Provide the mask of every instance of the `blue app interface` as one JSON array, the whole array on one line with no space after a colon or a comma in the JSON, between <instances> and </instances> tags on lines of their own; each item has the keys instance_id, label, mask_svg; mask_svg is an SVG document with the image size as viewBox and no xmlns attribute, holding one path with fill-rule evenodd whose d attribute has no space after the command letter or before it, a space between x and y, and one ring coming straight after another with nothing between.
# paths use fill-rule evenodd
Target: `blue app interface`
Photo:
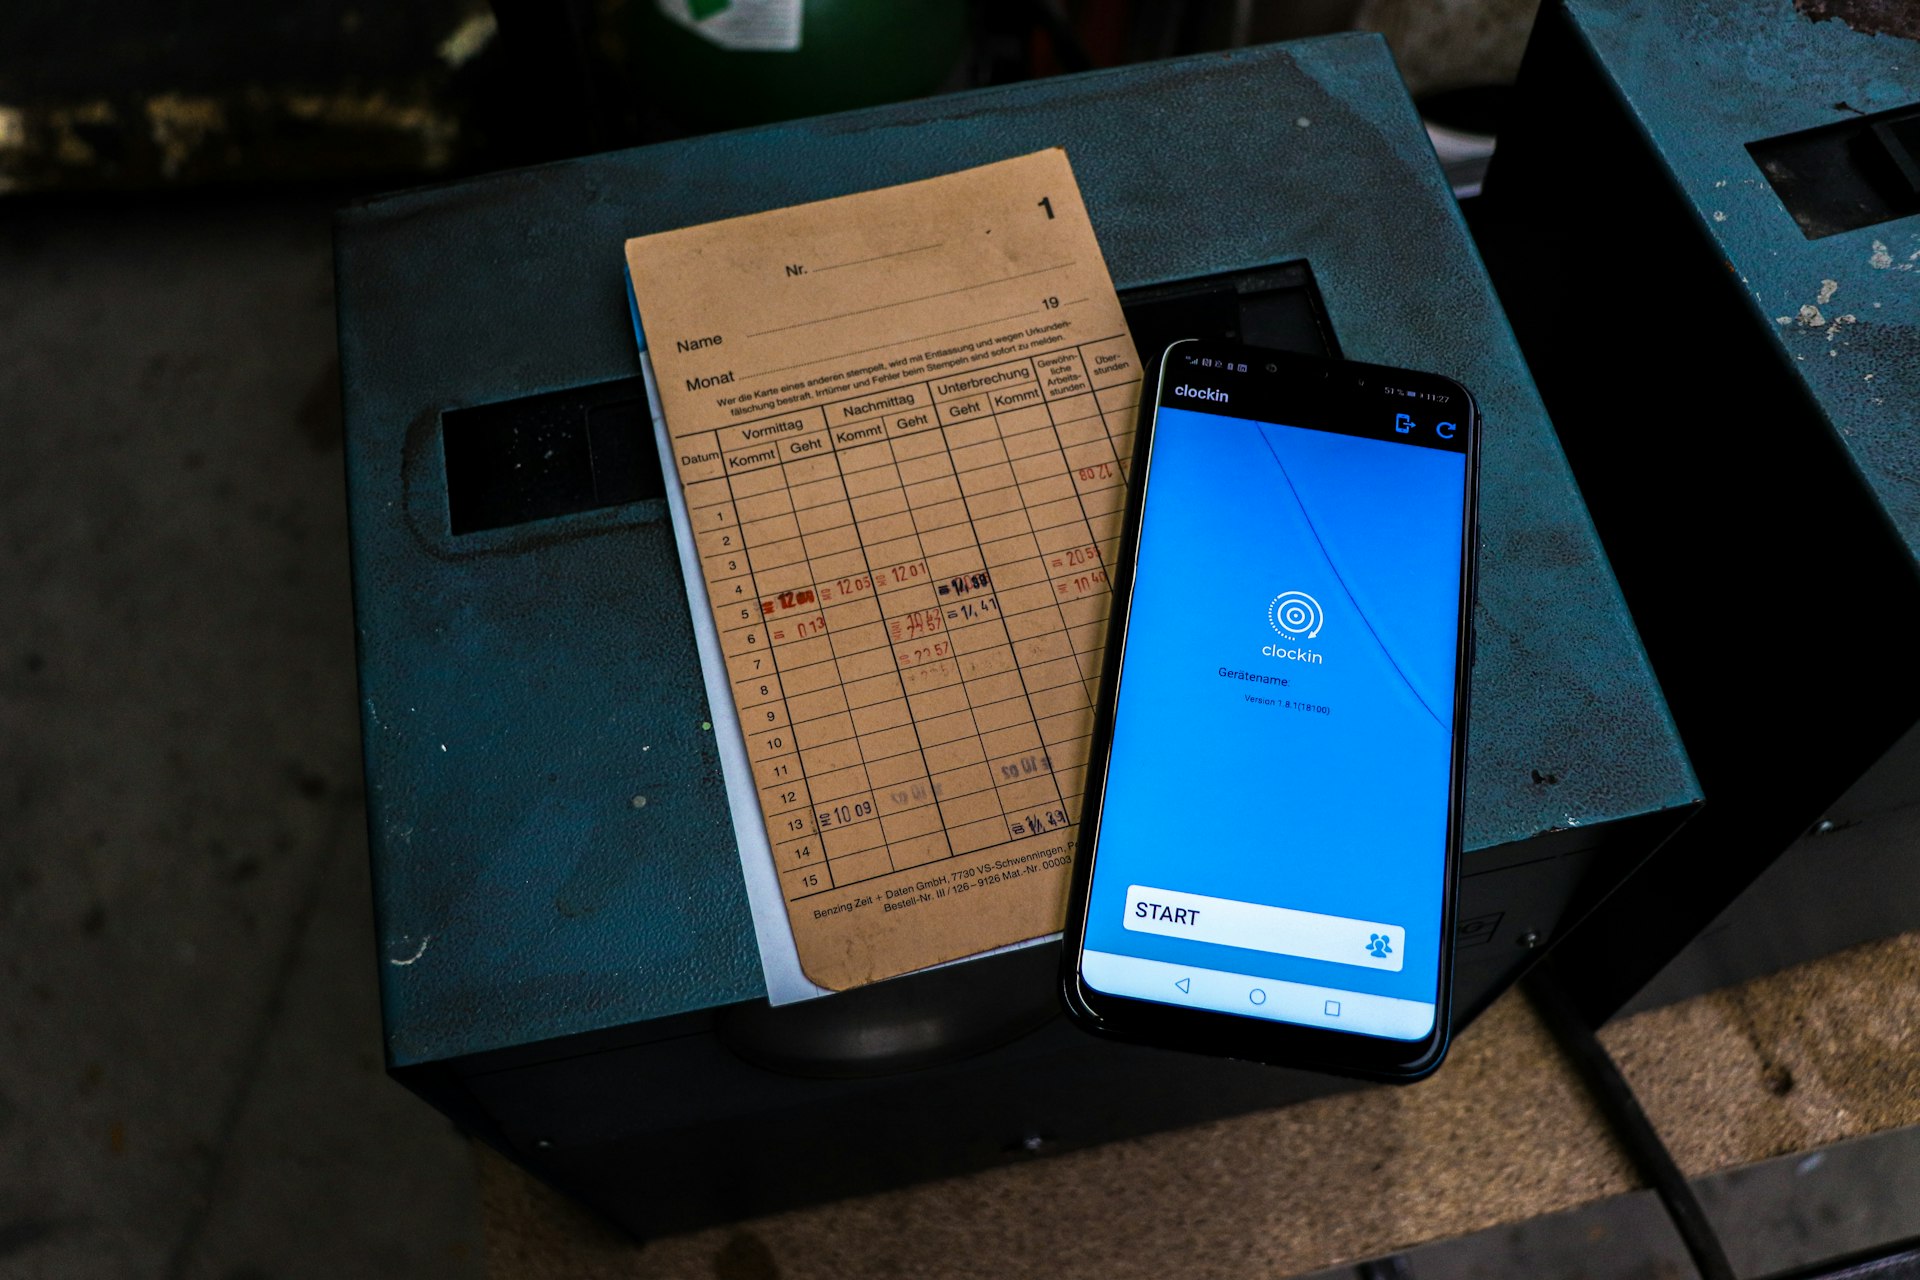
<instances>
[{"instance_id":1,"label":"blue app interface","mask_svg":"<svg viewBox=\"0 0 1920 1280\"><path fill-rule=\"evenodd\" d=\"M1157 417L1091 889L1083 977L1094 990L1409 1041L1431 1031L1438 988L1467 456L1462 453L1162 406Z\"/></svg>"}]
</instances>

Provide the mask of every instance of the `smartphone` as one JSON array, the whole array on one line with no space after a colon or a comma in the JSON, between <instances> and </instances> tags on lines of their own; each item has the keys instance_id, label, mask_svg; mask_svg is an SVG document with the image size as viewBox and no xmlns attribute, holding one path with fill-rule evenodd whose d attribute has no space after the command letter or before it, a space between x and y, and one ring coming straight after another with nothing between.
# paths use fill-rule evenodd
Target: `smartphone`
<instances>
[{"instance_id":1,"label":"smartphone","mask_svg":"<svg viewBox=\"0 0 1920 1280\"><path fill-rule=\"evenodd\" d=\"M1071 1018L1085 1029L1124 1040L1382 1080L1410 1082L1434 1071L1447 1049L1472 647L1479 419L1469 391L1444 376L1192 339L1166 349L1138 436L1115 578L1114 609L1065 932L1061 992Z\"/></svg>"}]
</instances>

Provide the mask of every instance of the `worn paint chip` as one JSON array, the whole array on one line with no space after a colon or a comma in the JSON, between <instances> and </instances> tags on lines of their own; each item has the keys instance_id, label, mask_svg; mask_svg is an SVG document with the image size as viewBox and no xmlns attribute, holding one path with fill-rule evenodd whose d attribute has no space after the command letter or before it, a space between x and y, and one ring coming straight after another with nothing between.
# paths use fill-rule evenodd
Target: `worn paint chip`
<instances>
[{"instance_id":1,"label":"worn paint chip","mask_svg":"<svg viewBox=\"0 0 1920 1280\"><path fill-rule=\"evenodd\" d=\"M1875 269L1884 270L1892 269L1904 271L1914 270L1916 262L1920 262L1920 249L1910 254L1904 262L1895 264L1890 248L1881 240L1874 240L1868 262L1869 266Z\"/></svg>"},{"instance_id":2,"label":"worn paint chip","mask_svg":"<svg viewBox=\"0 0 1920 1280\"><path fill-rule=\"evenodd\" d=\"M426 952L433 936L429 933L421 938L417 949L411 956L404 958L389 957L389 964L398 967L410 966L420 960ZM402 942L409 942L411 938L402 938Z\"/></svg>"}]
</instances>

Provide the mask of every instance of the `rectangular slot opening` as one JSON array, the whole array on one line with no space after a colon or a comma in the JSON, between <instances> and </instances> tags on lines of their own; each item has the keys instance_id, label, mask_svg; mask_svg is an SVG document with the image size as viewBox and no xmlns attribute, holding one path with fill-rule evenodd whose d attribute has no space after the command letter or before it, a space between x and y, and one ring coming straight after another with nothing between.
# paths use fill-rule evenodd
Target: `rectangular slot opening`
<instances>
[{"instance_id":1,"label":"rectangular slot opening","mask_svg":"<svg viewBox=\"0 0 1920 1280\"><path fill-rule=\"evenodd\" d=\"M1334 359L1341 353L1308 263L1303 260L1262 268L1127 289L1119 297L1144 368L1153 370L1167 345L1176 340L1191 338L1233 341Z\"/></svg>"},{"instance_id":2,"label":"rectangular slot opening","mask_svg":"<svg viewBox=\"0 0 1920 1280\"><path fill-rule=\"evenodd\" d=\"M664 485L642 378L636 377L443 412L442 435L451 534L462 535L663 497ZM1120 298L1145 367L1152 367L1168 343L1181 338L1225 339L1320 356L1336 356L1340 352L1309 268L1302 261L1127 290Z\"/></svg>"},{"instance_id":3,"label":"rectangular slot opening","mask_svg":"<svg viewBox=\"0 0 1920 1280\"><path fill-rule=\"evenodd\" d=\"M1920 213L1920 106L1910 106L1746 144L1747 150L1807 239L1818 239Z\"/></svg>"},{"instance_id":4,"label":"rectangular slot opening","mask_svg":"<svg viewBox=\"0 0 1920 1280\"><path fill-rule=\"evenodd\" d=\"M665 489L642 378L635 377L445 412L442 421L450 532L460 535L663 497Z\"/></svg>"}]
</instances>

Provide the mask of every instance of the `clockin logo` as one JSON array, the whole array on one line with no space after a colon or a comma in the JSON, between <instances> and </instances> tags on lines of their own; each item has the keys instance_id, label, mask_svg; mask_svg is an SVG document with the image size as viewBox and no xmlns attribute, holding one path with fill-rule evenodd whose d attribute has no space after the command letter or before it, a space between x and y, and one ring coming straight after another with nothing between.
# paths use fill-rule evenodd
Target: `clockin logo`
<instances>
[{"instance_id":1,"label":"clockin logo","mask_svg":"<svg viewBox=\"0 0 1920 1280\"><path fill-rule=\"evenodd\" d=\"M1324 622L1324 615L1320 603L1310 594L1299 591L1285 591L1275 596L1268 606L1268 621L1274 631L1289 640L1312 639L1318 635Z\"/></svg>"}]
</instances>

